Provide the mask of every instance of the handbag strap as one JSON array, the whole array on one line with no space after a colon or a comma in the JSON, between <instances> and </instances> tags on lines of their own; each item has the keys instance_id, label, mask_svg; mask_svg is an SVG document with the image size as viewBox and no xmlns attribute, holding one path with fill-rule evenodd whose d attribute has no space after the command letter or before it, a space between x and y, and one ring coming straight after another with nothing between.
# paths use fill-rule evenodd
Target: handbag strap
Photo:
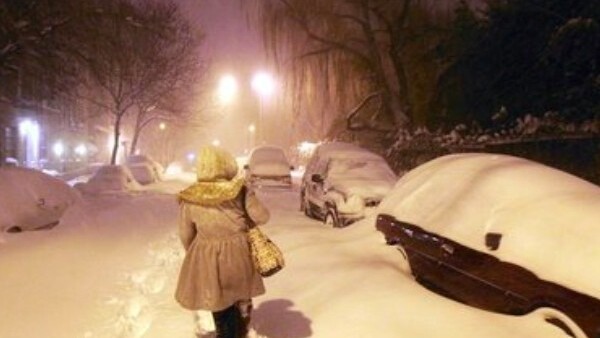
<instances>
[{"instance_id":1,"label":"handbag strap","mask_svg":"<svg viewBox=\"0 0 600 338\"><path fill-rule=\"evenodd\" d=\"M242 206L245 218L249 221L249 226L248 224L249 229L257 226L249 215L246 208L246 197L248 190L247 186L245 185L241 187L242 199Z\"/></svg>"}]
</instances>

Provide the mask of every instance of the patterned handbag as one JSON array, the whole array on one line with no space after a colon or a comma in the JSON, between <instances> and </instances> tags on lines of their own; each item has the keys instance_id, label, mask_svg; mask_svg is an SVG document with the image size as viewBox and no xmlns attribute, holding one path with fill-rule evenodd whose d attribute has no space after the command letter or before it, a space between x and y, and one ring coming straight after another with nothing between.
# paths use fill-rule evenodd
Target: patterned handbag
<instances>
[{"instance_id":1,"label":"patterned handbag","mask_svg":"<svg viewBox=\"0 0 600 338\"><path fill-rule=\"evenodd\" d=\"M257 225L253 224L248 231L248 240L254 266L261 276L266 277L271 276L282 269L285 265L283 254L279 248L261 231ZM242 201L245 217L252 222L252 220L248 214L246 208L246 202L245 197L247 188L244 185L242 192L243 196Z\"/></svg>"},{"instance_id":2,"label":"patterned handbag","mask_svg":"<svg viewBox=\"0 0 600 338\"><path fill-rule=\"evenodd\" d=\"M282 269L285 265L283 254L279 248L260 230L258 226L255 226L249 229L248 234L250 249L255 267L262 277L266 277L271 276Z\"/></svg>"}]
</instances>

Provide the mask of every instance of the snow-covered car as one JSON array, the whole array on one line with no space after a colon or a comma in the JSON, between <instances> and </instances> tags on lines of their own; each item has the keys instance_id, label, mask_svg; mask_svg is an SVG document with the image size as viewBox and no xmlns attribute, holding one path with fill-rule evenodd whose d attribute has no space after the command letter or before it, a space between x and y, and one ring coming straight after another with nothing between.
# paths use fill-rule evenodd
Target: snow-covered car
<instances>
[{"instance_id":1,"label":"snow-covered car","mask_svg":"<svg viewBox=\"0 0 600 338\"><path fill-rule=\"evenodd\" d=\"M600 187L561 171L524 159L505 155L483 154L461 154L440 157L415 168L400 179L390 194L384 198L377 211L376 228L384 234L387 243L397 245L402 254L402 265L422 284L441 294L469 305L505 314L521 315L536 311L543 311L546 322L556 325L572 337L600 338L600 272L596 267L600 265Z\"/></svg>"},{"instance_id":2,"label":"snow-covered car","mask_svg":"<svg viewBox=\"0 0 600 338\"><path fill-rule=\"evenodd\" d=\"M67 208L77 201L80 197L77 191L61 180L37 170L23 167L0 167L0 229L14 232L44 228L48 228L56 225Z\"/></svg>"},{"instance_id":3,"label":"snow-covered car","mask_svg":"<svg viewBox=\"0 0 600 338\"><path fill-rule=\"evenodd\" d=\"M317 218L334 227L344 227L366 216L369 210L373 210L390 190L397 181L397 177L387 163L381 156L355 145L339 142L323 143L317 147L308 163L302 179L300 190L301 209L307 216Z\"/></svg>"},{"instance_id":4,"label":"snow-covered car","mask_svg":"<svg viewBox=\"0 0 600 338\"><path fill-rule=\"evenodd\" d=\"M291 176L291 172L294 168L290 163L283 149L279 147L270 145L266 145L253 148L248 157L248 162L244 167L246 179L250 184L255 186L274 185L278 185L291 186L292 182Z\"/></svg>"},{"instance_id":5,"label":"snow-covered car","mask_svg":"<svg viewBox=\"0 0 600 338\"><path fill-rule=\"evenodd\" d=\"M86 183L78 183L74 186L85 194L96 194L120 192L125 192L139 190L140 186L127 166L117 165L105 165L98 168L97 170Z\"/></svg>"},{"instance_id":6,"label":"snow-covered car","mask_svg":"<svg viewBox=\"0 0 600 338\"><path fill-rule=\"evenodd\" d=\"M164 169L162 165L147 155L138 154L128 156L126 160L126 164L129 169L136 180L141 184L148 184L156 182L162 180L162 176Z\"/></svg>"}]
</instances>

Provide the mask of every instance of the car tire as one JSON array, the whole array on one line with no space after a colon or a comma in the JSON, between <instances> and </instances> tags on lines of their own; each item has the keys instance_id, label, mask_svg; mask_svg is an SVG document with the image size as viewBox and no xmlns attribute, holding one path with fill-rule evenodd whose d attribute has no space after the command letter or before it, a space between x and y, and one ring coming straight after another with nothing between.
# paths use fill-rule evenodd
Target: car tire
<instances>
[{"instance_id":1,"label":"car tire","mask_svg":"<svg viewBox=\"0 0 600 338\"><path fill-rule=\"evenodd\" d=\"M330 226L334 228L340 228L341 224L337 215L332 209L328 210L325 216L324 223L326 225Z\"/></svg>"},{"instance_id":2,"label":"car tire","mask_svg":"<svg viewBox=\"0 0 600 338\"><path fill-rule=\"evenodd\" d=\"M310 218L314 218L314 214L312 212L310 208L310 205L304 193L302 194L301 195L301 200L300 207L301 211L303 211L305 215L306 216Z\"/></svg>"}]
</instances>

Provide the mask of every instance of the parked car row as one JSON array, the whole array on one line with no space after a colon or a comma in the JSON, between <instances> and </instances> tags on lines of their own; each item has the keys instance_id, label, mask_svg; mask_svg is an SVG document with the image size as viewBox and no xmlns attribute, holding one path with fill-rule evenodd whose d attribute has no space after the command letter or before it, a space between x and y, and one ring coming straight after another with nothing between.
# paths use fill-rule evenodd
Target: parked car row
<instances>
[{"instance_id":1,"label":"parked car row","mask_svg":"<svg viewBox=\"0 0 600 338\"><path fill-rule=\"evenodd\" d=\"M600 272L593 268L600 263L600 187L566 173L535 162L511 156L490 154L465 154L444 156L417 167L399 179L381 157L357 146L345 143L333 142L319 145L310 158L300 184L300 208L307 216L322 220L333 227L344 227L372 213L376 214L374 227L383 234L387 244L395 246L402 254L399 263L418 283L439 294L471 306L509 315L524 315L534 313L570 336L578 338L600 338Z\"/></svg>"},{"instance_id":2,"label":"parked car row","mask_svg":"<svg viewBox=\"0 0 600 338\"><path fill-rule=\"evenodd\" d=\"M374 210L381 200L391 189L398 178L382 157L372 152L352 144L340 142L327 142L316 147L306 166L300 185L300 208L307 216L321 220L326 224L335 227L343 227L365 217L368 212ZM291 171L295 169L290 163L282 148L270 145L255 147L250 153L247 162L244 167L246 179L249 184L256 187L271 186L282 186L291 187L292 183Z\"/></svg>"},{"instance_id":3,"label":"parked car row","mask_svg":"<svg viewBox=\"0 0 600 338\"><path fill-rule=\"evenodd\" d=\"M86 182L82 182L75 184L75 188L86 194L98 194L108 192L122 192L140 189L140 186L150 184L162 180L162 175L164 168L150 157L146 155L131 155L126 160L124 165L105 165L98 167Z\"/></svg>"}]
</instances>

